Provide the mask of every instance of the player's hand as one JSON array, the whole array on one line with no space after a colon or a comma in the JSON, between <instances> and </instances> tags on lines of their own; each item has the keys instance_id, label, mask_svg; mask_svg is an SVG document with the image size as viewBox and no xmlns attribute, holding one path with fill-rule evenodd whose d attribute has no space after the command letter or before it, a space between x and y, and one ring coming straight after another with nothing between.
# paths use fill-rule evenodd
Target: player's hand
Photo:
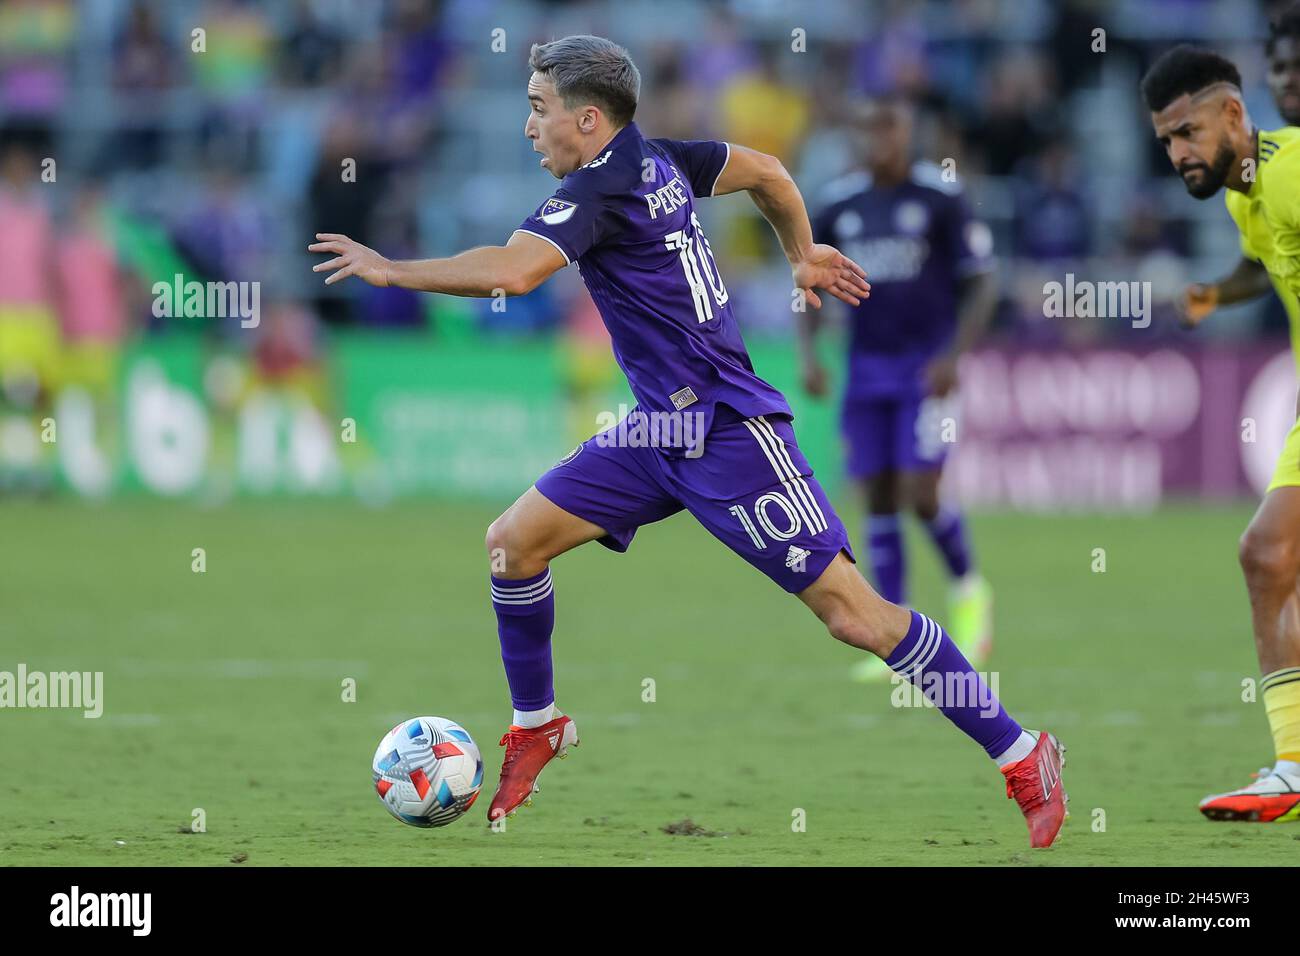
<instances>
[{"instance_id":1,"label":"player's hand","mask_svg":"<svg viewBox=\"0 0 1300 956\"><path fill-rule=\"evenodd\" d=\"M1218 286L1213 284L1196 283L1188 286L1176 304L1181 324L1187 328L1194 328L1218 306Z\"/></svg>"},{"instance_id":2,"label":"player's hand","mask_svg":"<svg viewBox=\"0 0 1300 956\"><path fill-rule=\"evenodd\" d=\"M852 306L858 306L861 300L869 297L870 287L862 268L830 245L814 244L801 260L792 264L793 284L804 293L806 300L819 310L823 302L813 289L821 289Z\"/></svg>"},{"instance_id":3,"label":"player's hand","mask_svg":"<svg viewBox=\"0 0 1300 956\"><path fill-rule=\"evenodd\" d=\"M308 251L320 253L335 253L337 257L313 266L313 273L334 270L325 280L326 286L347 277L355 275L371 285L382 287L390 285L389 276L390 260L371 249L341 234L318 233L315 238L319 241L308 246Z\"/></svg>"},{"instance_id":4,"label":"player's hand","mask_svg":"<svg viewBox=\"0 0 1300 956\"><path fill-rule=\"evenodd\" d=\"M829 377L825 368L819 361L809 361L802 364L801 377L803 388L808 395L815 398L825 397L829 390Z\"/></svg>"},{"instance_id":5,"label":"player's hand","mask_svg":"<svg viewBox=\"0 0 1300 956\"><path fill-rule=\"evenodd\" d=\"M955 356L942 356L929 364L925 370L925 382L929 394L939 397L946 396L955 389L958 383L958 362Z\"/></svg>"}]
</instances>

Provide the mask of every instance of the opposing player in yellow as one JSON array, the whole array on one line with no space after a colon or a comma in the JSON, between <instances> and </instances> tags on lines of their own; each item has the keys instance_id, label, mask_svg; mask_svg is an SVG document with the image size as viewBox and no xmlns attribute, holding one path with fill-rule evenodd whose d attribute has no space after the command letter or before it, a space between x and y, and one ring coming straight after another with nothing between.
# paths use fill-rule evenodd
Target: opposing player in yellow
<instances>
[{"instance_id":1,"label":"opposing player in yellow","mask_svg":"<svg viewBox=\"0 0 1300 956\"><path fill-rule=\"evenodd\" d=\"M1193 198L1207 199L1226 187L1226 206L1240 232L1243 257L1261 264L1291 316L1293 344L1300 344L1300 306L1300 129L1288 127L1266 132L1255 129L1242 99L1240 73L1230 61L1210 51L1185 45L1172 48L1156 61L1142 81L1142 93L1149 109L1156 135ZM1247 583L1257 655L1262 673L1262 696L1275 744L1276 764L1259 772L1253 785L1202 799L1199 809L1210 819L1266 822L1300 820L1300 420L1291 431L1267 493L1240 542L1240 559ZM1202 318L1210 311L1191 294L1189 318ZM1234 288L1231 276L1222 286Z\"/></svg>"}]
</instances>

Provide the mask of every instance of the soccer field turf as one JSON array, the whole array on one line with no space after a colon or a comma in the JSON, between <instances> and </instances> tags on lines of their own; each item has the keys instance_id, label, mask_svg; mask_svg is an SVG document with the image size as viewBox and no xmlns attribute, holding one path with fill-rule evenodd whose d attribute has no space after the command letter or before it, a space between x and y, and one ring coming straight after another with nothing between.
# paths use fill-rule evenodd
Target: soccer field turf
<instances>
[{"instance_id":1,"label":"soccer field turf","mask_svg":"<svg viewBox=\"0 0 1300 956\"><path fill-rule=\"evenodd\" d=\"M545 771L536 801L495 834L484 822L510 711L487 587L483 532L497 508L412 502L377 511L346 502L243 503L214 509L139 500L98 507L64 502L0 504L0 669L104 671L104 715L95 721L70 710L0 710L0 863L9 864L907 864L1279 864L1295 862L1300 827L1207 823L1195 810L1202 794L1241 786L1272 754L1262 705L1241 702L1242 679L1258 677L1235 548L1249 508L1170 508L1149 517L975 516L973 542L997 595L999 692L1011 712L1029 727L1051 729L1065 741L1072 815L1054 849L1030 852L1023 820L989 759L935 711L891 707L891 686L863 687L845 679L857 652L832 640L799 601L779 591L683 515L642 530L626 556L590 545L556 561L558 703L577 720L583 745ZM485 757L484 794L466 818L438 831L401 826L384 811L371 785L369 762L380 736L401 718L424 714L452 716L472 732ZM926 541L911 538L916 602L943 620L943 585ZM207 572L191 572L192 549L206 549ZM194 808L203 808L207 832L189 832ZM357 680L356 703L341 700L347 677ZM1095 548L1105 548L1106 573L1092 572ZM797 809L806 812L806 833L791 830ZM665 833L687 819L699 835ZM642 702L645 679L654 679L655 702Z\"/></svg>"}]
</instances>

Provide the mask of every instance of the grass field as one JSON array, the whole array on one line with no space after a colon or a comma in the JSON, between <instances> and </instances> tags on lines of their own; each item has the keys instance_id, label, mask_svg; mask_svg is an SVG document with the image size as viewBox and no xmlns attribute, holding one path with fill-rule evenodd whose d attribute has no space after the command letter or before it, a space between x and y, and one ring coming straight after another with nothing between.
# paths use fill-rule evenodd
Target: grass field
<instances>
[{"instance_id":1,"label":"grass field","mask_svg":"<svg viewBox=\"0 0 1300 956\"><path fill-rule=\"evenodd\" d=\"M768 584L683 515L643 530L626 556L591 545L556 561L558 702L577 719L584 745L546 771L538 799L497 834L485 827L486 795L463 821L433 832L401 826L384 812L371 786L369 760L381 735L402 717L440 713L463 722L484 751L487 796L492 794L509 706L489 601L481 539L495 508L412 502L377 512L344 502L242 504L216 509L141 500L98 507L64 502L0 504L0 669L104 671L104 716L92 721L71 710L0 710L0 864L689 864L1292 864L1300 827L1209 824L1195 810L1202 794L1242 785L1272 754L1261 704L1241 702L1241 680L1257 676L1234 547L1249 508L1173 508L1149 517L976 516L973 525L978 554L996 589L1000 637L993 662L1007 708L1029 727L1054 729L1070 749L1065 777L1073 814L1056 848L1030 853L1023 822L990 761L935 711L892 708L889 685L868 689L845 680L856 652L831 640L801 604ZM917 603L941 618L943 586L925 541L912 539ZM662 828L690 819L707 835L671 835ZM191 572L192 549L206 549L207 572ZM1093 548L1106 549L1106 573L1092 573ZM204 810L207 832L189 832L194 808ZM342 681L357 680L357 702L342 702ZM643 679L655 679L656 702L642 703ZM806 812L806 832L791 832L796 807Z\"/></svg>"}]
</instances>

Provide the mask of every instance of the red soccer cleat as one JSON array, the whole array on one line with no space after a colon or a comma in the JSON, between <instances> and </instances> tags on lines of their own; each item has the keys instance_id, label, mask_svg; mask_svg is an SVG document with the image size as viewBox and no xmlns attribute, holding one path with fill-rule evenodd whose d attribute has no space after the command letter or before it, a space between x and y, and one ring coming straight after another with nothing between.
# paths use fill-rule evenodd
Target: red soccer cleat
<instances>
[{"instance_id":1,"label":"red soccer cleat","mask_svg":"<svg viewBox=\"0 0 1300 956\"><path fill-rule=\"evenodd\" d=\"M575 724L570 717L562 715L539 727L526 729L512 725L499 741L506 749L497 790L489 806L488 817L490 822L514 813L520 805L530 806L532 793L537 791L536 781L542 770L553 757L565 757L569 746L577 746L579 742Z\"/></svg>"},{"instance_id":2,"label":"red soccer cleat","mask_svg":"<svg viewBox=\"0 0 1300 956\"><path fill-rule=\"evenodd\" d=\"M1019 761L1001 770L1007 781L1007 797L1014 797L1025 816L1030 835L1031 848L1043 848L1052 845L1068 813L1067 806L1068 799L1061 780L1065 749L1053 735L1042 732L1032 753Z\"/></svg>"}]
</instances>

